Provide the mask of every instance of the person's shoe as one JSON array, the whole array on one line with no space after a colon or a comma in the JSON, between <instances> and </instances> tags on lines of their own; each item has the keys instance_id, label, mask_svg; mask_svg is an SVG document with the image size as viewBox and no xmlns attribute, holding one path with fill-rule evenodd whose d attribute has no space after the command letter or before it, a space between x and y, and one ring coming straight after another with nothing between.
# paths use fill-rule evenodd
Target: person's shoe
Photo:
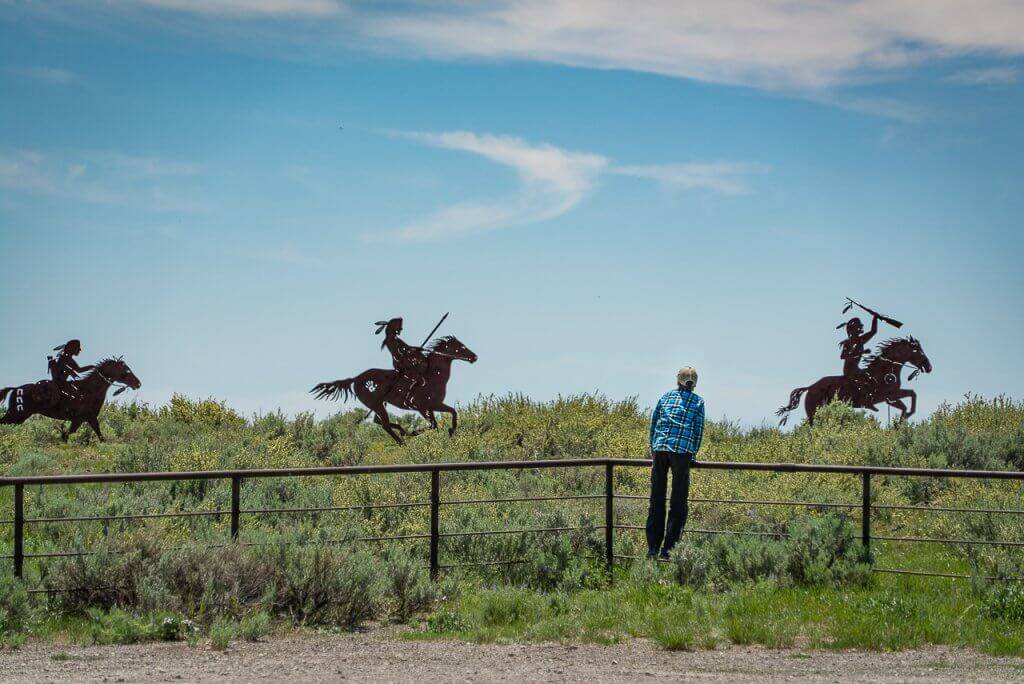
<instances>
[{"instance_id":1,"label":"person's shoe","mask_svg":"<svg viewBox=\"0 0 1024 684\"><path fill-rule=\"evenodd\" d=\"M670 560L670 554L668 550L663 549L658 556L658 559L661 560L666 561Z\"/></svg>"},{"instance_id":2,"label":"person's shoe","mask_svg":"<svg viewBox=\"0 0 1024 684\"><path fill-rule=\"evenodd\" d=\"M647 554L647 559L651 560L656 559L658 555L656 551L651 551L649 550Z\"/></svg>"}]
</instances>

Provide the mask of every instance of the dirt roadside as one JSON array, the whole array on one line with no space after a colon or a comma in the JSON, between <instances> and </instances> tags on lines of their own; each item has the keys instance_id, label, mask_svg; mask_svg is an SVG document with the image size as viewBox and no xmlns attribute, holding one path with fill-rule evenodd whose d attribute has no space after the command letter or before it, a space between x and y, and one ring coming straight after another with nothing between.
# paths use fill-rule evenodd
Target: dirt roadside
<instances>
[{"instance_id":1,"label":"dirt roadside","mask_svg":"<svg viewBox=\"0 0 1024 684\"><path fill-rule=\"evenodd\" d=\"M745 682L782 680L863 682L1024 681L1024 659L990 657L966 650L933 648L897 653L805 651L734 647L712 651L666 652L641 639L614 646L539 644L481 645L454 642L410 642L367 634L344 636L304 636L270 639L261 643L235 643L225 652L215 652L204 646L190 647L182 643L100 647L29 644L16 651L0 653L0 680L7 682L95 681L104 682L237 682L261 680L298 682L317 681L508 681L517 680L540 681L591 680L607 682L669 680L684 681Z\"/></svg>"}]
</instances>

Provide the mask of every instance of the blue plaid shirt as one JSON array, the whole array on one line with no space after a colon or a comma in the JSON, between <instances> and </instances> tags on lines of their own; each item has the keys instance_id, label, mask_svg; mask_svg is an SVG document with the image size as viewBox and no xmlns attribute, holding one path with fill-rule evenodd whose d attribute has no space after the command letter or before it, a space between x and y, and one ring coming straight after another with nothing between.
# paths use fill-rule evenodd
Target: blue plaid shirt
<instances>
[{"instance_id":1,"label":"blue plaid shirt","mask_svg":"<svg viewBox=\"0 0 1024 684\"><path fill-rule=\"evenodd\" d=\"M699 449L702 441L705 415L704 400L692 391L681 389L674 389L663 395L659 401L652 416L650 432L650 442L652 451L664 451L685 454L689 454L692 459Z\"/></svg>"}]
</instances>

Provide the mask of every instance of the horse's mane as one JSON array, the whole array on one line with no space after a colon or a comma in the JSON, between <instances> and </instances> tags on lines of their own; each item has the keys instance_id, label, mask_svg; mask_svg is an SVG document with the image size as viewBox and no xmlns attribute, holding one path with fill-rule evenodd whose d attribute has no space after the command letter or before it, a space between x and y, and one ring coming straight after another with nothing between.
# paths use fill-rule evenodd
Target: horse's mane
<instances>
[{"instance_id":1,"label":"horse's mane","mask_svg":"<svg viewBox=\"0 0 1024 684\"><path fill-rule=\"evenodd\" d=\"M118 363L123 361L123 357L107 357L98 361L94 364L94 368L79 378L79 381L84 380L92 376L103 367L112 364Z\"/></svg>"},{"instance_id":2,"label":"horse's mane","mask_svg":"<svg viewBox=\"0 0 1024 684\"><path fill-rule=\"evenodd\" d=\"M867 365L869 366L876 361L883 358L886 353L893 347L899 344L909 343L915 340L911 335L907 337L900 337L890 338L880 343L873 354L866 356Z\"/></svg>"},{"instance_id":3,"label":"horse's mane","mask_svg":"<svg viewBox=\"0 0 1024 684\"><path fill-rule=\"evenodd\" d=\"M428 352L432 352L436 350L440 347L450 342L455 339L453 336L442 336L444 337L437 338L431 341L424 349Z\"/></svg>"}]
</instances>

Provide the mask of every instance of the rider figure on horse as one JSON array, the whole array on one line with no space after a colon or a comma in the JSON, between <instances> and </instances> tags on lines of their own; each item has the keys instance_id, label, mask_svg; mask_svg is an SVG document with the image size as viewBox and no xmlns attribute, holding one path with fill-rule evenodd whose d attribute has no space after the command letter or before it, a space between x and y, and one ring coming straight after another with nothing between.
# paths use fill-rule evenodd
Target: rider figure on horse
<instances>
[{"instance_id":1,"label":"rider figure on horse","mask_svg":"<svg viewBox=\"0 0 1024 684\"><path fill-rule=\"evenodd\" d=\"M77 391L68 379L77 379L80 373L94 369L94 365L79 366L73 357L81 353L81 342L75 338L66 343L55 347L53 351L58 352L56 356L48 356L48 369L54 383L65 396L72 397L77 396Z\"/></svg>"},{"instance_id":2,"label":"rider figure on horse","mask_svg":"<svg viewBox=\"0 0 1024 684\"><path fill-rule=\"evenodd\" d=\"M876 313L872 318L871 329L865 334L863 324L859 317L854 317L837 327L845 326L847 338L840 343L841 357L844 363L843 368L843 377L852 384L861 386L866 388L872 382L865 370L860 367L861 357L870 354L870 350L864 346L877 334L879 317Z\"/></svg>"},{"instance_id":3,"label":"rider figure on horse","mask_svg":"<svg viewBox=\"0 0 1024 684\"><path fill-rule=\"evenodd\" d=\"M375 334L379 334L383 331L385 335L381 345L382 349L386 347L392 356L394 369L401 375L411 381L410 394L418 387L426 384L427 359L422 348L409 345L398 336L402 333L403 325L402 318L397 317L386 321L379 321L375 323L378 327Z\"/></svg>"}]
</instances>

